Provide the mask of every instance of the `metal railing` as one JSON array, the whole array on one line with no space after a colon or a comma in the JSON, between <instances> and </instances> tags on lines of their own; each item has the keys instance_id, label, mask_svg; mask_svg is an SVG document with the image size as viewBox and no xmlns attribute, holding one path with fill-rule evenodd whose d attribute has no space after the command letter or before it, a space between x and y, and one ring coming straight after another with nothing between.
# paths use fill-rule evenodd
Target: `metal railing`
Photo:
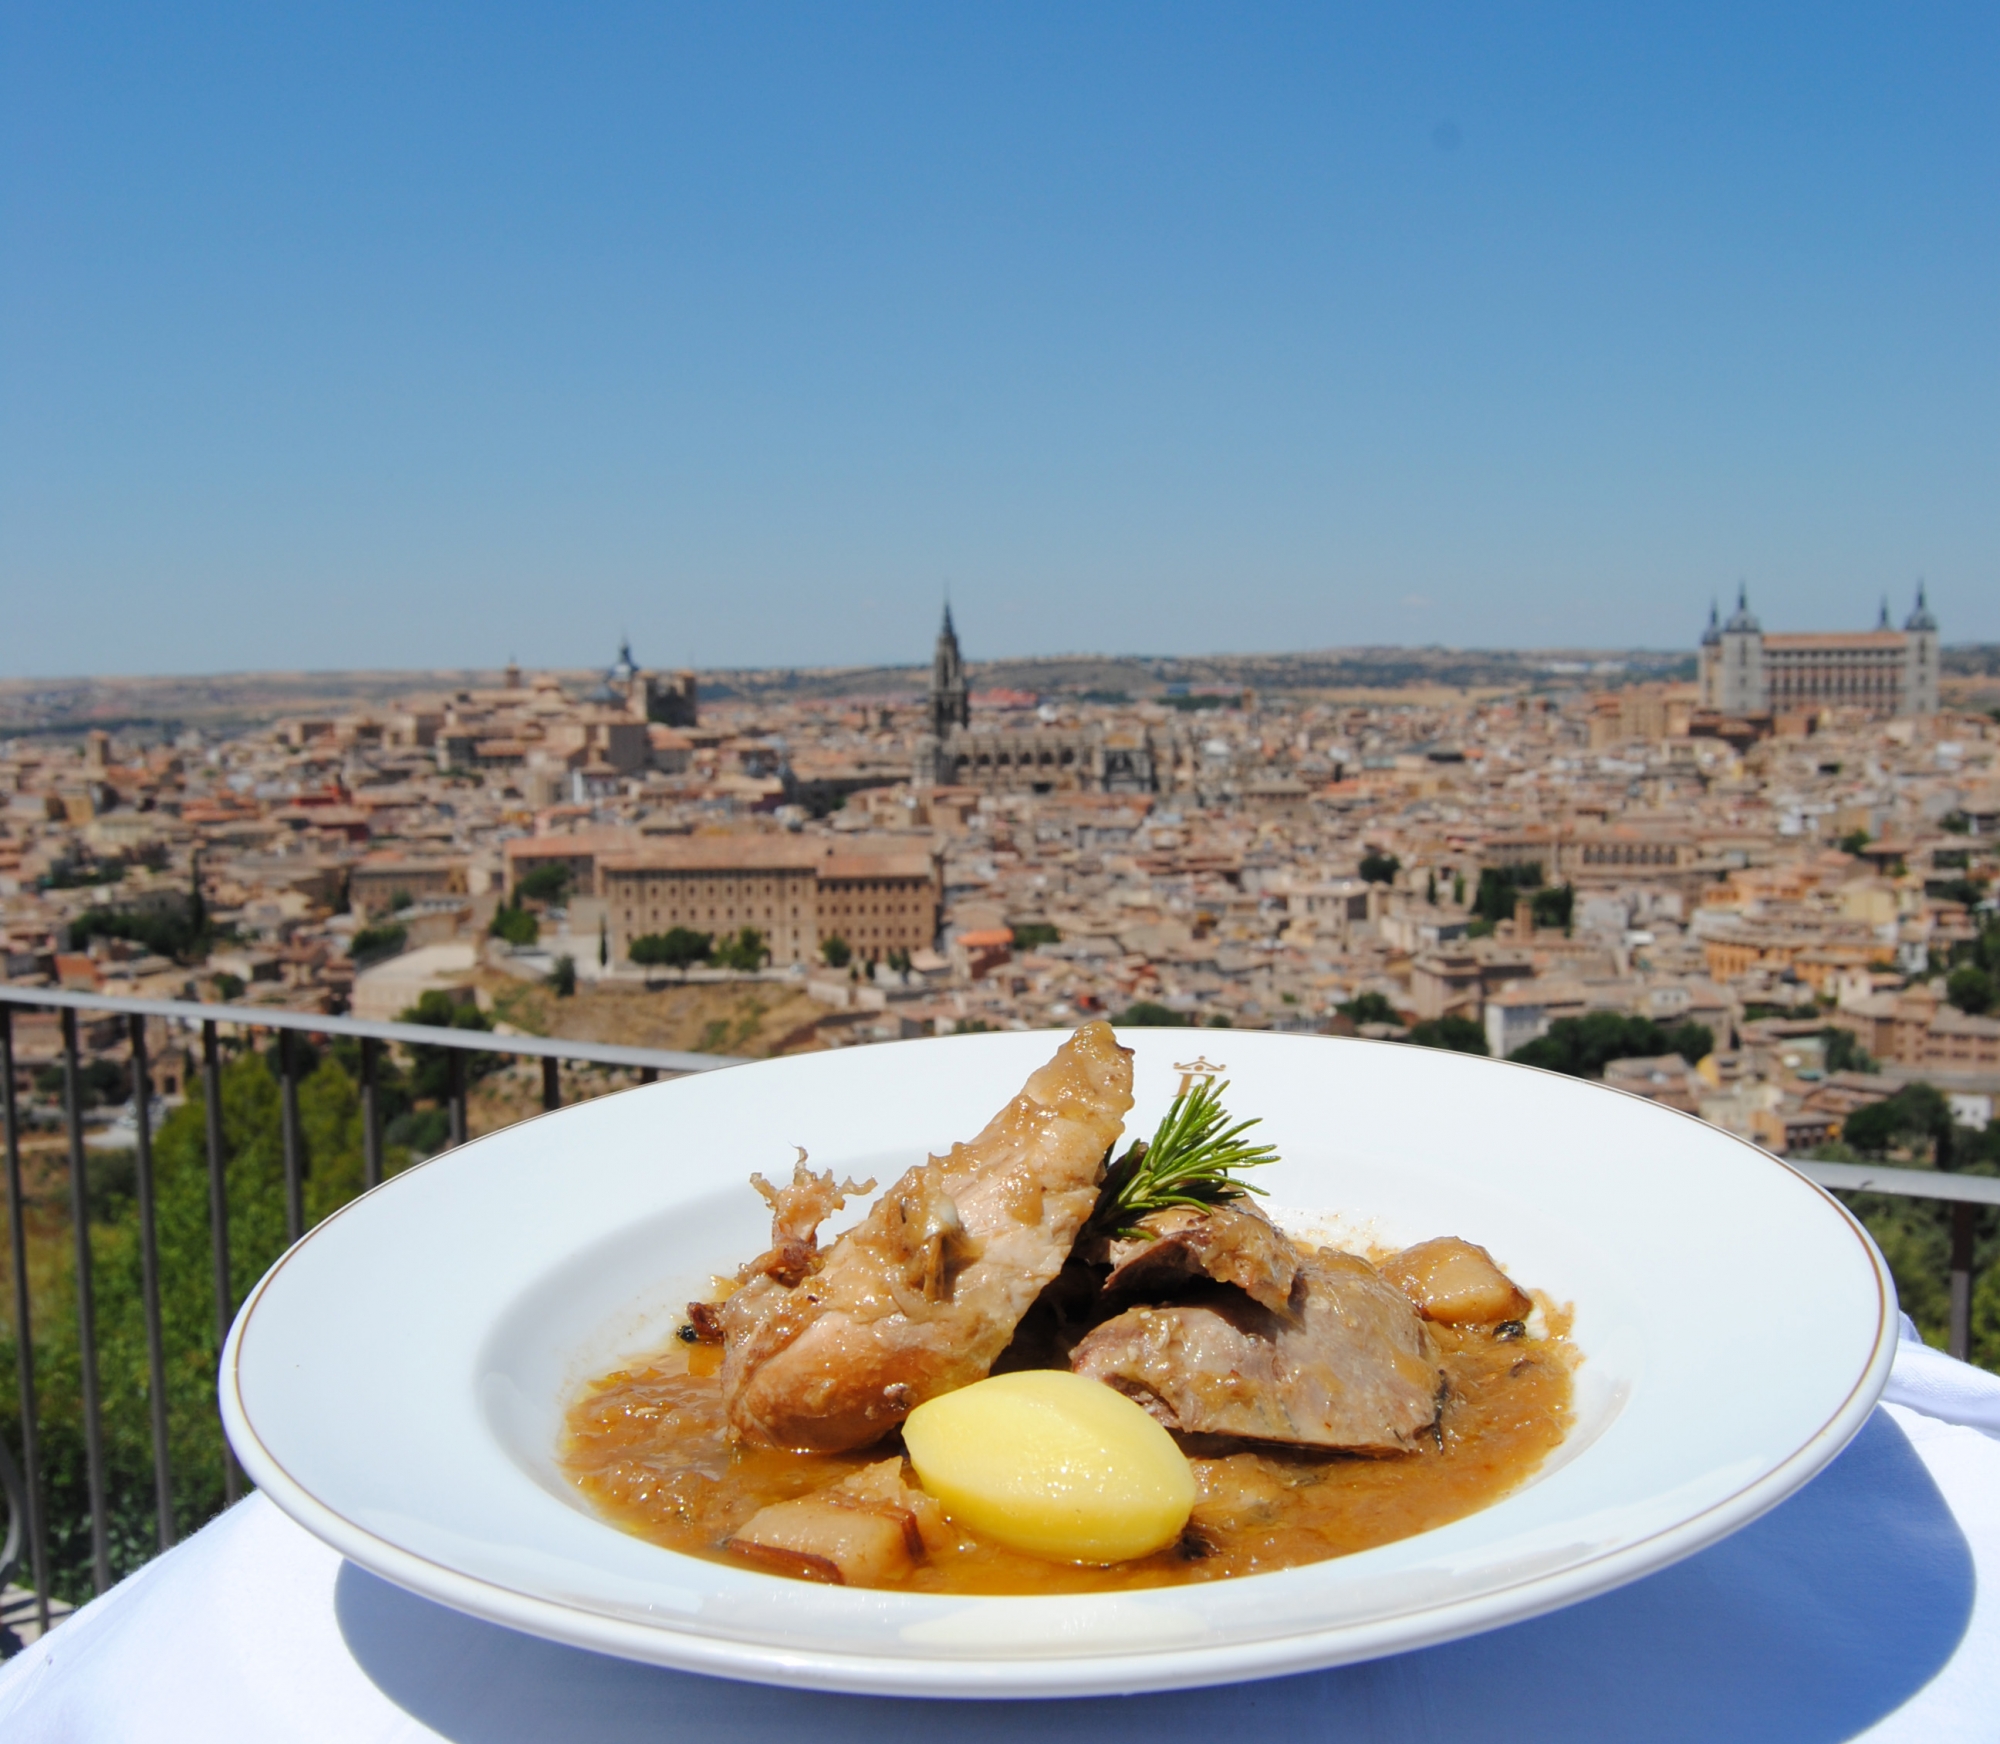
<instances>
[{"instance_id":1,"label":"metal railing","mask_svg":"<svg viewBox=\"0 0 2000 1744\"><path fill-rule=\"evenodd\" d=\"M1971 1346L1971 1311L1977 1211L1980 1205L2000 1206L2000 1178L1958 1175L1943 1171L1915 1170L1851 1163L1779 1158L1820 1186L1841 1191L1868 1191L1903 1197L1936 1199L1951 1204L1950 1246L1948 1264L1949 1287L1948 1354L1969 1361Z\"/></svg>"},{"instance_id":2,"label":"metal railing","mask_svg":"<svg viewBox=\"0 0 2000 1744\"><path fill-rule=\"evenodd\" d=\"M743 1063L727 1057L247 1007L136 999L0 986L0 1101L4 1101L6 1176L22 1442L18 1499L9 1491L8 1552L25 1547L42 1627L48 1627L46 1526L41 1492L13 1027L14 1008L55 1009L60 1015L69 1184L75 1251L77 1315L94 1590L110 1585L106 1484L92 1290L78 1011L113 1012L127 1017L135 1130L134 1158L159 1548L171 1548L175 1535L168 1455L164 1341L160 1304L146 1019L156 1017L200 1033L217 1349L222 1349L233 1316L218 1034L220 1027L275 1033L280 1090L286 1232L291 1243L304 1235L304 1160L298 1096L300 1033L358 1039L365 1188L383 1180L380 1069L385 1045L448 1049L449 1149L468 1137L466 1053L503 1054L541 1059L543 1109L561 1107L561 1061L637 1069L643 1082ZM1969 1355L1975 1221L1979 1205L2000 1205L2000 1179L1867 1165L1778 1158L1822 1187L1951 1202L1949 1352L1962 1359ZM221 1461L225 1504L238 1500L243 1478L225 1444ZM0 1475L8 1475L5 1447L0 1446Z\"/></svg>"},{"instance_id":3,"label":"metal railing","mask_svg":"<svg viewBox=\"0 0 2000 1744\"><path fill-rule=\"evenodd\" d=\"M111 1583L106 1471L89 1228L89 1190L77 1012L108 1012L126 1017L134 1127L134 1171L159 1549L175 1542L151 1124L152 1078L146 1020L159 1018L199 1034L217 1349L221 1350L234 1314L219 1049L220 1028L274 1033L279 1077L286 1232L289 1243L303 1236L305 1160L299 1109L300 1034L358 1040L364 1189L383 1180L381 1069L384 1047L397 1045L447 1050L448 1149L468 1139L466 1054L477 1053L540 1058L543 1110L561 1107L560 1064L565 1061L638 1070L642 1082L742 1064L730 1057L296 1012L274 1008L141 999L0 985L0 1112L4 1112L6 1185L22 1442L18 1499L8 1484L8 1561L18 1561L23 1538L41 1628L49 1625L47 1539L37 1415L13 1016L18 1007L59 1013L69 1195L75 1250L75 1287L93 1590L103 1592ZM225 1506L241 1494L242 1474L225 1442L221 1462Z\"/></svg>"}]
</instances>

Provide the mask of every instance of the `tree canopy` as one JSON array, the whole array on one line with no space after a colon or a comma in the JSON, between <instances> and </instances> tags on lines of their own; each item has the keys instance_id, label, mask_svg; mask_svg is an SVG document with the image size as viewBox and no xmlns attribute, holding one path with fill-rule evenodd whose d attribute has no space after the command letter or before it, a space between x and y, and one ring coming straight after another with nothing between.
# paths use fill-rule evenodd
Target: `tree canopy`
<instances>
[{"instance_id":1,"label":"tree canopy","mask_svg":"<svg viewBox=\"0 0 2000 1744\"><path fill-rule=\"evenodd\" d=\"M1842 1122L1842 1142L1867 1157L1886 1157L1896 1149L1915 1151L1941 1169L1954 1167L1957 1135L1949 1103L1935 1087L1921 1082L1910 1084L1889 1097L1856 1110Z\"/></svg>"},{"instance_id":2,"label":"tree canopy","mask_svg":"<svg viewBox=\"0 0 2000 1744\"><path fill-rule=\"evenodd\" d=\"M1450 1015L1441 1018L1422 1021L1411 1027L1406 1040L1417 1045L1482 1056L1488 1056L1490 1051L1484 1030L1477 1022L1459 1015Z\"/></svg>"},{"instance_id":3,"label":"tree canopy","mask_svg":"<svg viewBox=\"0 0 2000 1744\"><path fill-rule=\"evenodd\" d=\"M1969 962L1960 965L1951 971L1947 979L1947 997L1952 1005L1969 1015L1982 1015L1991 1010L1995 1002L1995 983L1993 975L1976 963Z\"/></svg>"},{"instance_id":4,"label":"tree canopy","mask_svg":"<svg viewBox=\"0 0 2000 1744\"><path fill-rule=\"evenodd\" d=\"M1512 919L1519 893L1533 890L1542 885L1542 867L1538 862L1521 865L1481 868L1472 906L1475 916L1490 923Z\"/></svg>"},{"instance_id":5,"label":"tree canopy","mask_svg":"<svg viewBox=\"0 0 2000 1744\"><path fill-rule=\"evenodd\" d=\"M1114 1026L1133 1027L1187 1027L1192 1020L1186 1015L1155 1001L1137 1001L1112 1019Z\"/></svg>"},{"instance_id":6,"label":"tree canopy","mask_svg":"<svg viewBox=\"0 0 2000 1744\"><path fill-rule=\"evenodd\" d=\"M1401 1025L1401 1014L1386 996L1377 991L1367 991L1359 994L1352 1000L1338 1007L1339 1012L1357 1025L1370 1024Z\"/></svg>"},{"instance_id":7,"label":"tree canopy","mask_svg":"<svg viewBox=\"0 0 2000 1744\"><path fill-rule=\"evenodd\" d=\"M1585 1078L1601 1078L1607 1065L1614 1060L1678 1054L1693 1064L1713 1052L1714 1038L1707 1026L1687 1021L1666 1030L1646 1017L1611 1011L1600 1011L1554 1021L1548 1033L1510 1054L1510 1060Z\"/></svg>"},{"instance_id":8,"label":"tree canopy","mask_svg":"<svg viewBox=\"0 0 2000 1744\"><path fill-rule=\"evenodd\" d=\"M713 960L725 968L745 972L756 971L769 961L770 953L765 935L756 928L745 926L737 934L719 941L713 950Z\"/></svg>"},{"instance_id":9,"label":"tree canopy","mask_svg":"<svg viewBox=\"0 0 2000 1744\"><path fill-rule=\"evenodd\" d=\"M488 933L515 947L532 947L539 939L539 924L536 916L524 908L509 906L497 908Z\"/></svg>"},{"instance_id":10,"label":"tree canopy","mask_svg":"<svg viewBox=\"0 0 2000 1744\"><path fill-rule=\"evenodd\" d=\"M644 967L671 967L684 970L691 965L709 959L714 935L675 925L664 933L641 935L632 941L627 955L634 964Z\"/></svg>"},{"instance_id":11,"label":"tree canopy","mask_svg":"<svg viewBox=\"0 0 2000 1744\"><path fill-rule=\"evenodd\" d=\"M550 905L561 905L567 894L571 875L569 865L558 861L543 864L526 873L517 881L515 891L516 901L531 900Z\"/></svg>"}]
</instances>

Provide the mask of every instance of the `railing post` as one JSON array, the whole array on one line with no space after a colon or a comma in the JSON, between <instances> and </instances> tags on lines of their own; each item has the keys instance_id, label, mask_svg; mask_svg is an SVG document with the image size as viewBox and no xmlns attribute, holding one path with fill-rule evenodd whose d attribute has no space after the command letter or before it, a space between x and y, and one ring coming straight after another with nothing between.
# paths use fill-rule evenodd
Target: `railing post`
<instances>
[{"instance_id":1,"label":"railing post","mask_svg":"<svg viewBox=\"0 0 2000 1744\"><path fill-rule=\"evenodd\" d=\"M18 1383L22 1426L22 1463L26 1505L30 1569L35 1592L38 1625L44 1634L49 1628L46 1538L40 1482L38 1434L24 1215L19 1153L19 1115L16 1091L11 1006L0 1005L0 1104L4 1104L6 1191L9 1223Z\"/></svg>"},{"instance_id":2,"label":"railing post","mask_svg":"<svg viewBox=\"0 0 2000 1744\"><path fill-rule=\"evenodd\" d=\"M465 1144L467 1136L467 1113L464 1063L465 1057L462 1050L454 1048L448 1051L447 1060L449 1114L449 1145L454 1148Z\"/></svg>"},{"instance_id":3,"label":"railing post","mask_svg":"<svg viewBox=\"0 0 2000 1744\"><path fill-rule=\"evenodd\" d=\"M282 1027L278 1032L281 1085L283 1160L285 1182L287 1235L290 1243L298 1243L303 1233L302 1164L297 1071L293 1031Z\"/></svg>"},{"instance_id":4,"label":"railing post","mask_svg":"<svg viewBox=\"0 0 2000 1744\"><path fill-rule=\"evenodd\" d=\"M1959 1200L1952 1205L1951 1217L1948 1354L1962 1361L1969 1361L1971 1349L1971 1304L1975 1242L1975 1203Z\"/></svg>"},{"instance_id":5,"label":"railing post","mask_svg":"<svg viewBox=\"0 0 2000 1744\"><path fill-rule=\"evenodd\" d=\"M654 1067L645 1067L641 1069L640 1078L641 1084L651 1084L658 1081L658 1069Z\"/></svg>"},{"instance_id":6,"label":"railing post","mask_svg":"<svg viewBox=\"0 0 2000 1744\"><path fill-rule=\"evenodd\" d=\"M158 1541L163 1552L176 1542L170 1471L163 1335L158 1268L156 1207L150 1124L151 1083L144 1017L133 1014L128 1020L131 1050L131 1083L136 1126L135 1173L139 1216L142 1277L142 1304L148 1349L150 1410L154 1460Z\"/></svg>"},{"instance_id":7,"label":"railing post","mask_svg":"<svg viewBox=\"0 0 2000 1744\"><path fill-rule=\"evenodd\" d=\"M210 1194L214 1300L218 1360L225 1345L233 1313L224 1146L217 1028L214 1020L204 1020L202 1027L207 1158ZM224 1504L233 1505L240 1492L240 1472L225 1439L223 1451Z\"/></svg>"},{"instance_id":8,"label":"railing post","mask_svg":"<svg viewBox=\"0 0 2000 1744\"><path fill-rule=\"evenodd\" d=\"M75 1279L81 1385L86 1447L87 1492L90 1505L93 1591L101 1594L111 1586L101 1405L95 1336L87 1172L83 1138L81 1074L75 1008L64 1007L60 1018L64 1060L64 1086L76 1275Z\"/></svg>"},{"instance_id":9,"label":"railing post","mask_svg":"<svg viewBox=\"0 0 2000 1744\"><path fill-rule=\"evenodd\" d=\"M375 1039L364 1037L361 1043L362 1104L364 1149L364 1187L371 1189L379 1185L383 1178L382 1155L382 1131L378 1087L380 1044Z\"/></svg>"},{"instance_id":10,"label":"railing post","mask_svg":"<svg viewBox=\"0 0 2000 1744\"><path fill-rule=\"evenodd\" d=\"M555 1057L546 1056L541 1060L542 1080L542 1104L545 1112L553 1112L561 1108L560 1063Z\"/></svg>"}]
</instances>

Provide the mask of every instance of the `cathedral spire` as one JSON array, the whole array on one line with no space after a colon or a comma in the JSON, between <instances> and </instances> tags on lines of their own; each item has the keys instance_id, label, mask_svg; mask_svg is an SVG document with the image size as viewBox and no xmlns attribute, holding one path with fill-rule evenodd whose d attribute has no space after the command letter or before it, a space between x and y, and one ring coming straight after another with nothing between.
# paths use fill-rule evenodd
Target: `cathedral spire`
<instances>
[{"instance_id":1,"label":"cathedral spire","mask_svg":"<svg viewBox=\"0 0 2000 1744\"><path fill-rule=\"evenodd\" d=\"M934 654L929 700L931 733L942 743L954 727L962 728L969 725L969 696L961 653L947 597Z\"/></svg>"}]
</instances>

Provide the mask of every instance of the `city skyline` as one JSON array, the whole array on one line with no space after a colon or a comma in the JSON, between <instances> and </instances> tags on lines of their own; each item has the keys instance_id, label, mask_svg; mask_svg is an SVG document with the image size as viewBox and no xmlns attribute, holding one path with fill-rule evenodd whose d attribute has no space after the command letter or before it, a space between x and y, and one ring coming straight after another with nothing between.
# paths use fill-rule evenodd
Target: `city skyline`
<instances>
[{"instance_id":1,"label":"city skyline","mask_svg":"<svg viewBox=\"0 0 2000 1744\"><path fill-rule=\"evenodd\" d=\"M2000 144L1989 110L2000 23L1987 8L1834 16L1801 7L1611 17L1574 6L1514 19L1459 6L1391 18L1333 11L936 15L595 10L588 19L502 5L466 21L372 9L244 22L222 11L10 14L0 66L0 576L5 676L592 662L625 627L664 665L710 668L922 660L909 635L948 588L981 652L1291 650L1362 645L1681 647L1745 580L1770 624L1860 628L1923 577L1954 641L2000 641L1994 308Z\"/></svg>"}]
</instances>

